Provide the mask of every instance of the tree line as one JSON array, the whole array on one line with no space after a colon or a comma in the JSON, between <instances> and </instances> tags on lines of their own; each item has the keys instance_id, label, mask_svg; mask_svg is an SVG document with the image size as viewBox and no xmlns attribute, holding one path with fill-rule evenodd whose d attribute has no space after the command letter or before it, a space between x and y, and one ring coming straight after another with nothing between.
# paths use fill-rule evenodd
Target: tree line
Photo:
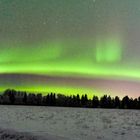
<instances>
[{"instance_id":1,"label":"tree line","mask_svg":"<svg viewBox=\"0 0 140 140\"><path fill-rule=\"evenodd\" d=\"M126 96L121 99L117 96L112 98L111 96L104 95L101 97L95 96L94 95L92 99L89 99L87 94L80 96L79 94L75 95L65 96L67 95L60 94L50 93L44 96L40 93L37 94L24 92L22 91L17 91L13 89L6 89L0 96L0 104L19 105L33 105L52 106L71 107L75 107L94 108L105 108L112 109L110 108L123 109L140 109L140 97L134 99L127 96Z\"/></svg>"}]
</instances>

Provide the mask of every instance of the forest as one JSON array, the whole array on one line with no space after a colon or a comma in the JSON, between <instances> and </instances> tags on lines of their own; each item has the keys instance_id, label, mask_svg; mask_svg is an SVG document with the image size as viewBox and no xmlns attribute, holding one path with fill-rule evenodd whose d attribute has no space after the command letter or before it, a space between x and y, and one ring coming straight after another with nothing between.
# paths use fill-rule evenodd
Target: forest
<instances>
[{"instance_id":1,"label":"forest","mask_svg":"<svg viewBox=\"0 0 140 140\"><path fill-rule=\"evenodd\" d=\"M140 109L140 97L134 99L127 96L126 96L121 99L117 96L113 97L107 95L103 95L103 96L99 98L99 97L94 95L92 99L89 99L87 94L79 96L81 95L78 95L80 94L67 96L63 94L49 93L48 94L44 96L40 93L37 94L33 93L28 93L24 91L17 91L13 89L6 89L0 96L0 104L5 105L25 105L44 106L51 106L70 107L76 107L91 108L95 108L118 109Z\"/></svg>"}]
</instances>

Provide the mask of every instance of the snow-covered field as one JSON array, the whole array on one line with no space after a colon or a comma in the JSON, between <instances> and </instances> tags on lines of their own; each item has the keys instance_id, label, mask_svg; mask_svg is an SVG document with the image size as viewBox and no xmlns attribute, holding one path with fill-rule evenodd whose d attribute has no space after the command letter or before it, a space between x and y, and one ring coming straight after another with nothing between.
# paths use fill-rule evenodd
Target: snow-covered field
<instances>
[{"instance_id":1,"label":"snow-covered field","mask_svg":"<svg viewBox=\"0 0 140 140\"><path fill-rule=\"evenodd\" d=\"M140 140L140 110L119 110L109 109L111 110L103 109L93 109L71 108L48 107L22 106L0 106L0 140L38 140L73 140L71 139L78 140L125 140L123 139L130 140Z\"/></svg>"}]
</instances>

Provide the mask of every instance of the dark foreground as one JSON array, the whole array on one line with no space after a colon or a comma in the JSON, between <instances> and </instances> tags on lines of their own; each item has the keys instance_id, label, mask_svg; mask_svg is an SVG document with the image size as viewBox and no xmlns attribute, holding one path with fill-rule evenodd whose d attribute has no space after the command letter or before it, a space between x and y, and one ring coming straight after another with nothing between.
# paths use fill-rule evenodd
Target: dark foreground
<instances>
[{"instance_id":1,"label":"dark foreground","mask_svg":"<svg viewBox=\"0 0 140 140\"><path fill-rule=\"evenodd\" d=\"M125 139L130 140L140 140L140 114L139 110L130 110L108 109L98 109L70 108L56 107L22 106L6 106L0 105L0 140L121 140Z\"/></svg>"}]
</instances>

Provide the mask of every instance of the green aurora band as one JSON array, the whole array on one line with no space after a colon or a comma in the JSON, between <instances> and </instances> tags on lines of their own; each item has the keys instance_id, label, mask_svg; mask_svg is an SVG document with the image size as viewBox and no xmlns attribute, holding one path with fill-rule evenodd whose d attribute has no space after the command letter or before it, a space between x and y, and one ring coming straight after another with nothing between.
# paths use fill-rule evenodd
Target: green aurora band
<instances>
[{"instance_id":1,"label":"green aurora band","mask_svg":"<svg viewBox=\"0 0 140 140\"><path fill-rule=\"evenodd\" d=\"M0 62L1 66L0 73L17 73L40 74L56 76L71 76L100 77L108 77L113 79L124 78L135 78L140 79L140 74L139 69L132 69L126 65L119 63L123 57L123 47L120 40L116 39L92 40L86 40L82 41L72 39L67 41L65 40L48 41L38 44L27 44L19 43L13 44L10 42L6 44L0 44L1 48L0 54L1 58ZM24 48L28 46L28 51ZM116 70L117 67L117 72Z\"/></svg>"},{"instance_id":2,"label":"green aurora band","mask_svg":"<svg viewBox=\"0 0 140 140\"><path fill-rule=\"evenodd\" d=\"M2 51L0 53L1 58L0 62L1 66L0 73L3 74L9 73L45 75L67 77L83 77L87 78L88 77L93 78L97 77L111 79L131 79L131 80L135 79L140 80L140 72L137 70L125 68L127 67L119 64L123 56L122 44L119 39L105 39L101 40L97 39L87 40L89 39L83 41L71 39L66 41L66 39L64 40L46 41L46 42L35 44L29 44L17 43L13 44L10 42L1 44ZM62 93L66 95L75 94L79 93L80 95L87 93L91 99L94 94L100 96L104 93L98 89L94 89L83 87L63 85L55 85L51 84L46 86L47 85L27 85L23 83L21 86L11 85L11 87L20 90L25 90L31 92L41 92L45 94L51 92ZM9 87L5 85L5 86L1 87L0 90L2 91ZM24 49L28 46L28 51ZM13 48L14 45L14 50L9 48ZM88 49L85 49L87 45ZM83 46L82 49L79 47ZM116 72L116 68L118 69ZM113 93L110 95L114 95Z\"/></svg>"},{"instance_id":3,"label":"green aurora band","mask_svg":"<svg viewBox=\"0 0 140 140\"><path fill-rule=\"evenodd\" d=\"M125 67L120 66L121 69L114 71L118 65L121 60L122 54L122 47L120 41L113 39L107 39L102 41L86 40L83 41L70 39L72 40L65 41L67 40L48 41L38 44L25 44L21 43L11 44L12 43L6 44L1 44L1 50L0 54L1 58L0 62L1 66L0 73L25 73L44 74L48 75L49 74L61 76L69 75L72 76L80 75L99 76L111 76L130 77L132 78L139 77L139 73L134 74L132 69L125 71ZM28 46L28 51L24 48Z\"/></svg>"}]
</instances>

